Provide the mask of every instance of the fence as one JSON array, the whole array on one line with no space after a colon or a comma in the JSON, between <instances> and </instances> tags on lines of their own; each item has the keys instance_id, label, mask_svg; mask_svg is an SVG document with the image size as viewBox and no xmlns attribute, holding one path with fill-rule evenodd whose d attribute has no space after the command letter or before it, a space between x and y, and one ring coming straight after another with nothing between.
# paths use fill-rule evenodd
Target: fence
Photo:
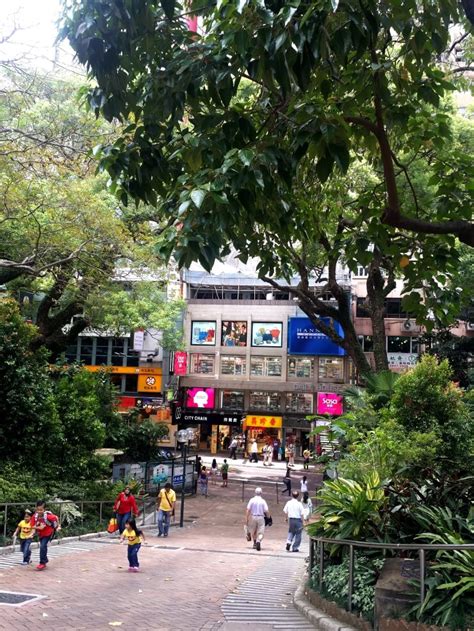
<instances>
[{"instance_id":1,"label":"fence","mask_svg":"<svg viewBox=\"0 0 474 631\"><path fill-rule=\"evenodd\" d=\"M474 551L474 544L412 544L368 542L337 539L318 537L310 537L310 546L309 571L311 577L315 565L316 553L316 548L318 548L319 565L319 588L322 590L324 578L324 545L328 544L344 546L349 548L348 585L348 597L347 608L350 613L352 610L352 601L354 581L354 570L355 552L356 548L385 550L396 551L407 551L409 550L418 552L419 562L420 583L419 596L420 603L423 603L425 596L426 562L426 551L446 550L447 551L470 550Z\"/></svg>"},{"instance_id":2,"label":"fence","mask_svg":"<svg viewBox=\"0 0 474 631\"><path fill-rule=\"evenodd\" d=\"M244 502L247 488L253 496L256 487L261 487L264 492L267 486L270 490L274 489L276 497L276 503L279 504L281 491L279 490L283 487L286 488L284 484L279 481L268 481L257 479L240 478L232 477L232 483L237 482L241 484L241 501ZM287 498L290 499L291 495Z\"/></svg>"}]
</instances>

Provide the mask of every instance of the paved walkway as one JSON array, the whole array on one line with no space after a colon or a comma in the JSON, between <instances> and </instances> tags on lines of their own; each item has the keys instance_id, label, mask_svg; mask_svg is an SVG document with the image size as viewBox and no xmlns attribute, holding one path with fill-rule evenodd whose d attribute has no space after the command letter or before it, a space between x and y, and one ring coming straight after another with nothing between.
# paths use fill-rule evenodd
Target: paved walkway
<instances>
[{"instance_id":1,"label":"paved walkway","mask_svg":"<svg viewBox=\"0 0 474 631\"><path fill-rule=\"evenodd\" d=\"M198 497L186 500L185 509L186 524L184 528L173 527L167 539L156 537L154 528L147 529L147 545L140 550L141 573L133 574L127 572L126 547L118 545L117 538L104 537L51 546L50 563L46 571L38 572L31 566L25 568L12 562L19 559L19 554L0 557L0 589L46 596L44 600L18 607L0 606L0 629L17 630L42 624L56 630L103 630L115 627L126 630L140 628L161 631L229 631L265 629L311 629L311 625L294 608L291 600L304 568L305 552L289 553L285 551L286 526L282 512L284 497L277 506L275 489L267 497L275 524L267 530L261 552L254 551L244 538L243 527L245 504L241 500L241 485L231 481L229 488L210 485L208 498ZM38 551L33 551L33 561L37 559ZM247 488L246 500L253 489Z\"/></svg>"}]
</instances>

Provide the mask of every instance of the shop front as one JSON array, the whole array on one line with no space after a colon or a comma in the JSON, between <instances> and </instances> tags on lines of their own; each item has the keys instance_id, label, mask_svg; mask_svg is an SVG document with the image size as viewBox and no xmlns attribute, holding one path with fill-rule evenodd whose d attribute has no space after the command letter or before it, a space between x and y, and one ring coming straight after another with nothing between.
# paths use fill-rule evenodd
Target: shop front
<instances>
[{"instance_id":1,"label":"shop front","mask_svg":"<svg viewBox=\"0 0 474 631\"><path fill-rule=\"evenodd\" d=\"M296 414L286 414L283 418L283 426L285 433L285 444L292 443L295 447L295 456L298 458L302 457L303 451L306 449L314 450L314 439L310 436L311 428L311 421L306 420L306 417Z\"/></svg>"},{"instance_id":2,"label":"shop front","mask_svg":"<svg viewBox=\"0 0 474 631\"><path fill-rule=\"evenodd\" d=\"M179 429L184 429L191 426L196 426L196 442L195 447L200 450L209 450L214 454L225 451L228 451L231 440L234 435L240 435L242 431L242 413L238 412L217 411L204 409L194 410L182 408L177 406L174 411L174 417Z\"/></svg>"},{"instance_id":3,"label":"shop front","mask_svg":"<svg viewBox=\"0 0 474 631\"><path fill-rule=\"evenodd\" d=\"M248 451L253 440L256 440L259 454L261 454L262 450L265 445L271 445L274 451L274 459L277 455L278 449L282 443L283 437L283 418L280 416L256 414L249 414L245 416L243 429L245 436L245 440Z\"/></svg>"}]
</instances>

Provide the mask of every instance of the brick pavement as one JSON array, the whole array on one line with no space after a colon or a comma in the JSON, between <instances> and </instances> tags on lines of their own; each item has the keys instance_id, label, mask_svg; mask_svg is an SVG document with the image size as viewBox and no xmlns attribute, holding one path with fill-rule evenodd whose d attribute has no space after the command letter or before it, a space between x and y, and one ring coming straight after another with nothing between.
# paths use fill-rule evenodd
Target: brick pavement
<instances>
[{"instance_id":1,"label":"brick pavement","mask_svg":"<svg viewBox=\"0 0 474 631\"><path fill-rule=\"evenodd\" d=\"M210 631L219 628L223 620L221 605L226 596L251 574L263 566L270 556L291 567L305 553L286 555L284 548L286 528L282 513L283 503L277 506L274 493L267 498L274 518L274 526L267 530L261 553L254 551L243 537L244 504L240 501L241 487L231 482L228 489L210 485L210 498L197 497L186 500L185 528L172 527L168 539L156 538L154 528L147 531L148 546L142 546L140 553L141 574L127 573L126 546L119 546L115 539L98 540L96 549L79 554L63 555L51 561L46 571L38 572L31 567L18 566L0 571L0 589L46 595L45 600L18 608L0 606L0 629L13 630L45 624L57 631L63 630L144 629L179 631L203 630Z\"/></svg>"}]
</instances>

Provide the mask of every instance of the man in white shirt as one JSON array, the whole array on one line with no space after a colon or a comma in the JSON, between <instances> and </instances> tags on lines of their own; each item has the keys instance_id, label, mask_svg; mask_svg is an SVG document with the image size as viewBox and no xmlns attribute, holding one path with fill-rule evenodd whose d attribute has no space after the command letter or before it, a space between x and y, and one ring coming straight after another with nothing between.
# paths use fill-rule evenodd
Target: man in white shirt
<instances>
[{"instance_id":1,"label":"man in white shirt","mask_svg":"<svg viewBox=\"0 0 474 631\"><path fill-rule=\"evenodd\" d=\"M258 463L258 446L256 440L253 440L251 445L250 454L251 452L250 462L253 462Z\"/></svg>"},{"instance_id":2,"label":"man in white shirt","mask_svg":"<svg viewBox=\"0 0 474 631\"><path fill-rule=\"evenodd\" d=\"M247 540L250 541L253 539L254 547L257 551L261 551L261 543L264 537L265 525L265 516L270 517L268 506L265 500L261 496L262 490L259 486L255 490L255 495L249 500L246 511L246 532Z\"/></svg>"},{"instance_id":3,"label":"man in white shirt","mask_svg":"<svg viewBox=\"0 0 474 631\"><path fill-rule=\"evenodd\" d=\"M289 523L289 528L286 545L286 551L299 552L299 548L302 536L304 509L298 499L299 495L299 491L293 491L292 498L285 505L283 511L286 515L286 519Z\"/></svg>"}]
</instances>

